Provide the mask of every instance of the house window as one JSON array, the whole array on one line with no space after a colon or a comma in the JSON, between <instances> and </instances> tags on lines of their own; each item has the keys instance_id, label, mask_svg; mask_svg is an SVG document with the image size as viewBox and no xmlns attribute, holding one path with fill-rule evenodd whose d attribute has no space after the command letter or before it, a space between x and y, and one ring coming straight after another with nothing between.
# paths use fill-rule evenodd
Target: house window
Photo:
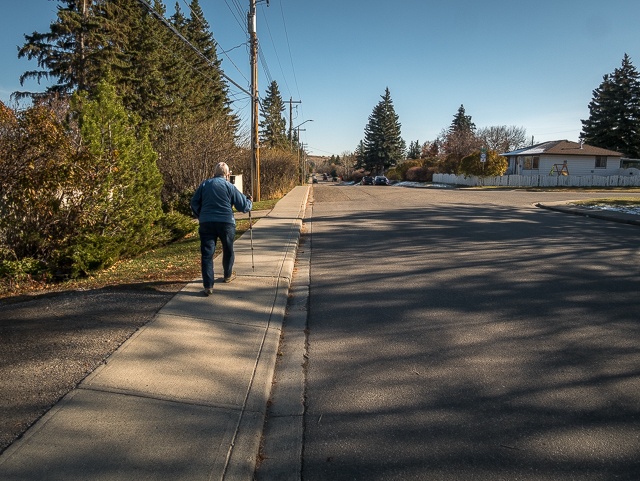
<instances>
[{"instance_id":1,"label":"house window","mask_svg":"<svg viewBox=\"0 0 640 481\"><path fill-rule=\"evenodd\" d=\"M539 169L539 156L535 156L533 157L529 156L525 156L524 158L523 169L526 170L532 170Z\"/></svg>"},{"instance_id":2,"label":"house window","mask_svg":"<svg viewBox=\"0 0 640 481\"><path fill-rule=\"evenodd\" d=\"M607 166L607 157L605 156L596 156L595 159L595 168L606 168Z\"/></svg>"}]
</instances>

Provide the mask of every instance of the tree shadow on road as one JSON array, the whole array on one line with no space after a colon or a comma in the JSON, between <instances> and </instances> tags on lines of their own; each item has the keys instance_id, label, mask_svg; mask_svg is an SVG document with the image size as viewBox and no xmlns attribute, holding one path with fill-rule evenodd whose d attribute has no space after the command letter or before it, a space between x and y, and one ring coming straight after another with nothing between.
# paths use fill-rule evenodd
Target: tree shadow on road
<instances>
[{"instance_id":1,"label":"tree shadow on road","mask_svg":"<svg viewBox=\"0 0 640 481\"><path fill-rule=\"evenodd\" d=\"M534 209L491 205L439 204L399 211L373 212L339 217L313 217L308 386L304 479L510 479L636 479L640 470L640 325L638 315L640 229Z\"/></svg>"}]
</instances>

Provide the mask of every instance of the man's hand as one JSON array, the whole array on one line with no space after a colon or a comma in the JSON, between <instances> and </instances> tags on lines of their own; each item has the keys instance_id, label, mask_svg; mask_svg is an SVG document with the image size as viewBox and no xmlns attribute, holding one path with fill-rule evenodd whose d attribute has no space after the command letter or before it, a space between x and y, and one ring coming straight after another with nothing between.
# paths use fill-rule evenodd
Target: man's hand
<instances>
[{"instance_id":1,"label":"man's hand","mask_svg":"<svg viewBox=\"0 0 640 481\"><path fill-rule=\"evenodd\" d=\"M246 195L246 198L251 201L253 201L253 197L250 195Z\"/></svg>"}]
</instances>

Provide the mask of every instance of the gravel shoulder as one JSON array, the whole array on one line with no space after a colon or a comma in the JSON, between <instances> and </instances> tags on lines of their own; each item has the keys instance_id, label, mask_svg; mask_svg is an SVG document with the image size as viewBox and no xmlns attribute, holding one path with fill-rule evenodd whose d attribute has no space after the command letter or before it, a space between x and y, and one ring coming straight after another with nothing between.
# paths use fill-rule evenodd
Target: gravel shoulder
<instances>
[{"instance_id":1,"label":"gravel shoulder","mask_svg":"<svg viewBox=\"0 0 640 481\"><path fill-rule=\"evenodd\" d=\"M143 284L109 287L94 290L48 293L20 302L12 302L11 298L0 300L0 453L4 450L65 395L73 389L139 328L151 320L158 311L184 286L185 282L153 282Z\"/></svg>"}]
</instances>

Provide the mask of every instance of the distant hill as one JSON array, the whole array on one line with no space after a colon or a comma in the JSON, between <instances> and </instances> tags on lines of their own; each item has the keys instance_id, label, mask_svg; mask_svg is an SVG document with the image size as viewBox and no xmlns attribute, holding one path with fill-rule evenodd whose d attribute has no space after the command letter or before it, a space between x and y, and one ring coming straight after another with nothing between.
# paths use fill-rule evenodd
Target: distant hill
<instances>
[{"instance_id":1,"label":"distant hill","mask_svg":"<svg viewBox=\"0 0 640 481\"><path fill-rule=\"evenodd\" d=\"M308 160L315 163L320 163L327 162L331 159L330 158L329 156L322 156L309 155L307 156L307 160Z\"/></svg>"}]
</instances>

